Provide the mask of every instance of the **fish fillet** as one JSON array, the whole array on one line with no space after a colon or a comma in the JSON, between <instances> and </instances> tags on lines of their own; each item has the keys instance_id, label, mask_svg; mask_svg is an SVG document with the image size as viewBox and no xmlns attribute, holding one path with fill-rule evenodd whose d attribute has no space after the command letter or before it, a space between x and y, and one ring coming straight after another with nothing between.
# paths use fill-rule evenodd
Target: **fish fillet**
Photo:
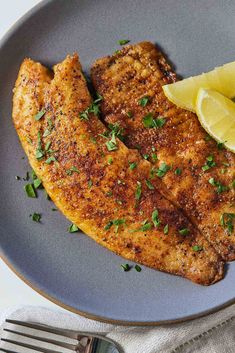
<instances>
[{"instance_id":1,"label":"fish fillet","mask_svg":"<svg viewBox=\"0 0 235 353\"><path fill-rule=\"evenodd\" d=\"M48 194L66 217L97 242L117 254L155 269L186 277L197 283L208 285L221 279L223 275L223 261L206 239L198 232L181 212L157 190L149 189L146 183L151 171L151 164L143 159L136 150L129 150L113 133L110 139L109 132L97 116L81 70L78 56L75 54L54 67L54 75L41 64L26 58L21 66L14 90L13 107L13 121L23 147L36 174L41 179ZM168 224L168 234L164 234L163 228ZM39 112L45 113L41 118L34 116ZM181 229L188 229L188 234L181 234Z\"/></svg>"},{"instance_id":2,"label":"fish fillet","mask_svg":"<svg viewBox=\"0 0 235 353\"><path fill-rule=\"evenodd\" d=\"M225 260L235 260L235 254L235 155L217 145L215 141L209 138L200 124L196 115L192 113L177 107L166 98L162 89L162 85L176 81L176 75L160 51L152 44L148 42L143 42L135 45L127 46L113 55L97 60L94 64L92 70L92 80L96 90L104 97L101 106L102 112L107 123L117 123L125 129L125 144L130 148L136 148L158 168L163 162L170 168L161 179L179 207L182 207L188 216L199 228Z\"/></svg>"}]
</instances>

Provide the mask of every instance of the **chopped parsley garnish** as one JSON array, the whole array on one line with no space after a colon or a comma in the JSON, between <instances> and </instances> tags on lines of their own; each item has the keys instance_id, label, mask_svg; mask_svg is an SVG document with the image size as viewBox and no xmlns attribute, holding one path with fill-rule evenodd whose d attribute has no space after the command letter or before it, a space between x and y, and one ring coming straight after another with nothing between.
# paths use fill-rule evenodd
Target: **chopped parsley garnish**
<instances>
[{"instance_id":1,"label":"chopped parsley garnish","mask_svg":"<svg viewBox=\"0 0 235 353\"><path fill-rule=\"evenodd\" d=\"M26 193L28 197L32 198L36 198L37 196L34 188L32 184L26 184L24 187Z\"/></svg>"},{"instance_id":2,"label":"chopped parsley garnish","mask_svg":"<svg viewBox=\"0 0 235 353\"><path fill-rule=\"evenodd\" d=\"M138 102L140 106L145 107L150 101L150 97L149 96L145 96L141 98L141 100L140 98Z\"/></svg>"},{"instance_id":3,"label":"chopped parsley garnish","mask_svg":"<svg viewBox=\"0 0 235 353\"><path fill-rule=\"evenodd\" d=\"M160 117L160 115L158 118L154 118L152 113L148 113L143 119L143 124L145 128L159 128L163 127L166 121L164 117Z\"/></svg>"},{"instance_id":4,"label":"chopped parsley garnish","mask_svg":"<svg viewBox=\"0 0 235 353\"><path fill-rule=\"evenodd\" d=\"M164 230L163 231L165 235L167 235L169 231L169 226L167 223L164 227Z\"/></svg>"},{"instance_id":5,"label":"chopped parsley garnish","mask_svg":"<svg viewBox=\"0 0 235 353\"><path fill-rule=\"evenodd\" d=\"M38 222L40 222L41 218L41 214L37 213L32 213L34 214L30 215L31 216L33 221Z\"/></svg>"},{"instance_id":6,"label":"chopped parsley garnish","mask_svg":"<svg viewBox=\"0 0 235 353\"><path fill-rule=\"evenodd\" d=\"M161 163L156 173L158 177L162 178L163 177L164 177L167 172L172 168L169 166L164 162L162 163Z\"/></svg>"},{"instance_id":7,"label":"chopped parsley garnish","mask_svg":"<svg viewBox=\"0 0 235 353\"><path fill-rule=\"evenodd\" d=\"M69 233L72 233L80 231L79 230L79 229L75 224L71 224L68 229Z\"/></svg>"},{"instance_id":8,"label":"chopped parsley garnish","mask_svg":"<svg viewBox=\"0 0 235 353\"><path fill-rule=\"evenodd\" d=\"M125 114L129 117L127 118L132 118L133 116L133 112L129 111Z\"/></svg>"},{"instance_id":9,"label":"chopped parsley garnish","mask_svg":"<svg viewBox=\"0 0 235 353\"><path fill-rule=\"evenodd\" d=\"M22 179L18 176L15 176L16 181L17 180L18 180Z\"/></svg>"},{"instance_id":10,"label":"chopped parsley garnish","mask_svg":"<svg viewBox=\"0 0 235 353\"><path fill-rule=\"evenodd\" d=\"M214 157L211 155L207 157L206 160L205 164L202 168L203 171L206 171L215 166L216 166L216 163L214 161Z\"/></svg>"},{"instance_id":11,"label":"chopped parsley garnish","mask_svg":"<svg viewBox=\"0 0 235 353\"><path fill-rule=\"evenodd\" d=\"M135 162L129 162L129 166L130 170L134 170L137 166L137 163Z\"/></svg>"},{"instance_id":12,"label":"chopped parsley garnish","mask_svg":"<svg viewBox=\"0 0 235 353\"><path fill-rule=\"evenodd\" d=\"M33 180L33 185L35 189L39 188L42 184L42 181L38 178L37 178Z\"/></svg>"},{"instance_id":13,"label":"chopped parsley garnish","mask_svg":"<svg viewBox=\"0 0 235 353\"><path fill-rule=\"evenodd\" d=\"M37 113L34 117L34 118L37 122L39 120L45 115L46 111L46 110L43 109Z\"/></svg>"},{"instance_id":14,"label":"chopped parsley garnish","mask_svg":"<svg viewBox=\"0 0 235 353\"><path fill-rule=\"evenodd\" d=\"M43 135L43 137L46 137L51 134L53 128L53 124L51 119L49 118L48 117L47 122L48 126L44 132Z\"/></svg>"},{"instance_id":15,"label":"chopped parsley garnish","mask_svg":"<svg viewBox=\"0 0 235 353\"><path fill-rule=\"evenodd\" d=\"M32 139L27 136L26 138L27 142L31 145L33 145L33 143Z\"/></svg>"},{"instance_id":16,"label":"chopped parsley garnish","mask_svg":"<svg viewBox=\"0 0 235 353\"><path fill-rule=\"evenodd\" d=\"M51 147L51 143L52 142L48 141L45 146L45 150L46 152L49 151L50 145Z\"/></svg>"},{"instance_id":17,"label":"chopped parsley garnish","mask_svg":"<svg viewBox=\"0 0 235 353\"><path fill-rule=\"evenodd\" d=\"M49 157L45 162L47 164L51 164L51 163L56 161L56 158L53 156Z\"/></svg>"},{"instance_id":18,"label":"chopped parsley garnish","mask_svg":"<svg viewBox=\"0 0 235 353\"><path fill-rule=\"evenodd\" d=\"M182 228L184 229L180 229L179 232L180 234L184 236L188 235L190 231L189 230L188 228Z\"/></svg>"},{"instance_id":19,"label":"chopped parsley garnish","mask_svg":"<svg viewBox=\"0 0 235 353\"><path fill-rule=\"evenodd\" d=\"M180 176L182 173L182 169L178 168L176 168L175 173L175 175Z\"/></svg>"},{"instance_id":20,"label":"chopped parsley garnish","mask_svg":"<svg viewBox=\"0 0 235 353\"><path fill-rule=\"evenodd\" d=\"M42 148L41 135L39 131L37 135L38 143L36 151L36 159L40 160L44 157L45 153Z\"/></svg>"},{"instance_id":21,"label":"chopped parsley garnish","mask_svg":"<svg viewBox=\"0 0 235 353\"><path fill-rule=\"evenodd\" d=\"M108 165L111 165L113 163L113 159L114 158L110 157L108 159Z\"/></svg>"},{"instance_id":22,"label":"chopped parsley garnish","mask_svg":"<svg viewBox=\"0 0 235 353\"><path fill-rule=\"evenodd\" d=\"M144 154L143 157L146 161L147 160L149 159L149 155L148 154Z\"/></svg>"},{"instance_id":23,"label":"chopped parsley garnish","mask_svg":"<svg viewBox=\"0 0 235 353\"><path fill-rule=\"evenodd\" d=\"M71 175L76 172L76 173L80 173L80 171L74 166L72 166L72 167L66 170L66 174L69 175Z\"/></svg>"},{"instance_id":24,"label":"chopped parsley garnish","mask_svg":"<svg viewBox=\"0 0 235 353\"><path fill-rule=\"evenodd\" d=\"M112 132L108 134L111 136L113 136L113 135L118 138L122 141L124 141L124 129L117 123L113 124L109 124L108 126L111 131Z\"/></svg>"},{"instance_id":25,"label":"chopped parsley garnish","mask_svg":"<svg viewBox=\"0 0 235 353\"><path fill-rule=\"evenodd\" d=\"M223 227L223 228L227 229L227 230L230 236L233 233L234 229L234 223L235 217L235 213L223 213L220 218L220 223Z\"/></svg>"},{"instance_id":26,"label":"chopped parsley garnish","mask_svg":"<svg viewBox=\"0 0 235 353\"><path fill-rule=\"evenodd\" d=\"M118 147L117 146L116 137L115 139L115 134L113 134L111 140L110 140L106 142L106 146L108 150L108 151L112 151L117 150Z\"/></svg>"},{"instance_id":27,"label":"chopped parsley garnish","mask_svg":"<svg viewBox=\"0 0 235 353\"><path fill-rule=\"evenodd\" d=\"M152 152L151 157L153 161L154 162L155 162L159 159L158 158L156 153L153 153Z\"/></svg>"},{"instance_id":28,"label":"chopped parsley garnish","mask_svg":"<svg viewBox=\"0 0 235 353\"><path fill-rule=\"evenodd\" d=\"M126 44L130 42L130 40L126 39L120 39L122 40L118 40L118 44L121 45L121 46Z\"/></svg>"},{"instance_id":29,"label":"chopped parsley garnish","mask_svg":"<svg viewBox=\"0 0 235 353\"><path fill-rule=\"evenodd\" d=\"M233 180L231 184L231 187L234 188L235 188L235 180Z\"/></svg>"},{"instance_id":30,"label":"chopped parsley garnish","mask_svg":"<svg viewBox=\"0 0 235 353\"><path fill-rule=\"evenodd\" d=\"M110 221L105 225L104 230L108 230L112 227L113 223L113 221Z\"/></svg>"},{"instance_id":31,"label":"chopped parsley garnish","mask_svg":"<svg viewBox=\"0 0 235 353\"><path fill-rule=\"evenodd\" d=\"M83 120L89 120L89 113L93 113L94 115L98 116L100 112L99 103L102 101L103 97L101 95L97 94L97 99L93 101L93 103L85 110L79 114L80 119Z\"/></svg>"},{"instance_id":32,"label":"chopped parsley garnish","mask_svg":"<svg viewBox=\"0 0 235 353\"><path fill-rule=\"evenodd\" d=\"M154 190L155 189L152 183L147 179L146 178L145 182L147 186L150 190Z\"/></svg>"},{"instance_id":33,"label":"chopped parsley garnish","mask_svg":"<svg viewBox=\"0 0 235 353\"><path fill-rule=\"evenodd\" d=\"M217 148L220 150L223 150L225 148L224 143L228 142L226 141L222 142L218 142L217 144Z\"/></svg>"},{"instance_id":34,"label":"chopped parsley garnish","mask_svg":"<svg viewBox=\"0 0 235 353\"><path fill-rule=\"evenodd\" d=\"M203 247L198 245L194 245L192 248L193 251L198 252L203 250Z\"/></svg>"},{"instance_id":35,"label":"chopped parsley garnish","mask_svg":"<svg viewBox=\"0 0 235 353\"><path fill-rule=\"evenodd\" d=\"M148 220L145 220L142 225L138 230L142 231L146 231L152 229L152 225L149 221L148 223Z\"/></svg>"},{"instance_id":36,"label":"chopped parsley garnish","mask_svg":"<svg viewBox=\"0 0 235 353\"><path fill-rule=\"evenodd\" d=\"M58 211L57 208L51 208L51 211Z\"/></svg>"},{"instance_id":37,"label":"chopped parsley garnish","mask_svg":"<svg viewBox=\"0 0 235 353\"><path fill-rule=\"evenodd\" d=\"M92 180L90 179L88 182L88 187L91 188L93 184Z\"/></svg>"},{"instance_id":38,"label":"chopped parsley garnish","mask_svg":"<svg viewBox=\"0 0 235 353\"><path fill-rule=\"evenodd\" d=\"M137 272L141 272L142 268L138 265L135 265L135 269Z\"/></svg>"},{"instance_id":39,"label":"chopped parsley garnish","mask_svg":"<svg viewBox=\"0 0 235 353\"><path fill-rule=\"evenodd\" d=\"M141 182L137 181L137 186L135 194L135 198L138 202L140 200L142 192L142 187Z\"/></svg>"},{"instance_id":40,"label":"chopped parsley garnish","mask_svg":"<svg viewBox=\"0 0 235 353\"><path fill-rule=\"evenodd\" d=\"M217 193L221 193L227 191L229 188L228 187L223 185L222 183L217 181L213 178L210 178L208 181L211 185L217 187Z\"/></svg>"},{"instance_id":41,"label":"chopped parsley garnish","mask_svg":"<svg viewBox=\"0 0 235 353\"><path fill-rule=\"evenodd\" d=\"M160 225L161 221L160 222L159 217L158 210L154 210L152 213L152 219L154 226L154 227L158 227Z\"/></svg>"},{"instance_id":42,"label":"chopped parsley garnish","mask_svg":"<svg viewBox=\"0 0 235 353\"><path fill-rule=\"evenodd\" d=\"M121 264L121 268L126 272L130 270L132 268L128 265L130 264Z\"/></svg>"},{"instance_id":43,"label":"chopped parsley garnish","mask_svg":"<svg viewBox=\"0 0 235 353\"><path fill-rule=\"evenodd\" d=\"M125 223L125 219L115 219L117 220L112 220L108 222L106 226L104 228L105 230L109 230L114 224L115 227L115 232L117 233L119 229L120 224L121 225L124 225Z\"/></svg>"}]
</instances>

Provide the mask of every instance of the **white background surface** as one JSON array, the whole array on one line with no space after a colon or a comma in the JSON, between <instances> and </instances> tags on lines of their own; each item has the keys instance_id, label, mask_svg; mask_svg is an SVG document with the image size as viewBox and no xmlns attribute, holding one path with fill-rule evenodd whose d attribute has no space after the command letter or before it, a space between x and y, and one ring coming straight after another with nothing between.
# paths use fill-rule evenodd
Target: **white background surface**
<instances>
[{"instance_id":1,"label":"white background surface","mask_svg":"<svg viewBox=\"0 0 235 353\"><path fill-rule=\"evenodd\" d=\"M0 260L0 310L9 308L14 306L23 305L38 305L42 306L58 308L58 307L49 301L38 294L25 284ZM0 39L4 35L9 28L26 12L35 5L42 0L1 0L0 23Z\"/></svg>"}]
</instances>

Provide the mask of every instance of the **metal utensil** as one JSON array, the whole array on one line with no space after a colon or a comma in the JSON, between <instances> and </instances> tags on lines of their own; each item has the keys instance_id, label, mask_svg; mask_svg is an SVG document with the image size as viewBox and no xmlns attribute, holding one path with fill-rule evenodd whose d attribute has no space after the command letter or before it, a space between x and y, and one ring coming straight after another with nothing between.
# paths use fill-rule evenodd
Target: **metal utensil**
<instances>
[{"instance_id":1,"label":"metal utensil","mask_svg":"<svg viewBox=\"0 0 235 353\"><path fill-rule=\"evenodd\" d=\"M7 326L4 331L12 334L15 338L1 338L1 341L11 345L9 348L0 348L0 351L7 353L17 353L17 347L21 347L28 348L37 352L48 353L62 353L71 351L79 353L121 353L120 348L118 348L116 344L110 340L101 336L95 334L80 332L64 329L56 328L44 325L14 320L6 320ZM50 334L50 337L49 337L45 337L45 333ZM57 335L55 339L51 337L53 335ZM23 327L25 331L21 331ZM71 343L72 339L74 343Z\"/></svg>"}]
</instances>

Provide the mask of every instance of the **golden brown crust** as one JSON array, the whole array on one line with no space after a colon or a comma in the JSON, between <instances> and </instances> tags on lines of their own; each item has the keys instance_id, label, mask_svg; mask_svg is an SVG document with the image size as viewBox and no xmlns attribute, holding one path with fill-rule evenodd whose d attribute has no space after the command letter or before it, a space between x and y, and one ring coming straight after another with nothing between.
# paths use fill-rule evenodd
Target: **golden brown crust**
<instances>
[{"instance_id":1,"label":"golden brown crust","mask_svg":"<svg viewBox=\"0 0 235 353\"><path fill-rule=\"evenodd\" d=\"M162 85L175 81L177 77L159 50L151 43L144 42L131 46L127 46L117 54L97 60L92 69L92 78L95 88L104 98L101 109L107 122L118 123L125 128L126 132L125 144L130 148L138 147L141 153L149 155L151 163L152 147L156 148L158 159L155 165L165 162L173 168L161 179L178 205L183 208L191 219L226 260L235 260L235 231L230 235L227 230L220 223L220 216L225 213L235 213L235 189L231 186L235 178L235 157L233 153L226 150L219 150L214 140L206 141L207 135L201 126L195 114L177 107L166 98L162 89ZM156 117L164 117L167 123L161 128L144 128L143 123L143 117L150 112ZM210 178L230 188L224 192L218 193L217 188L208 182ZM208 170L203 172L202 167L206 164L208 156L213 156L216 165ZM142 96L150 96L150 102L143 108L138 101ZM183 171L180 176L175 174L175 168L179 168ZM133 118L128 118L128 112L132 112Z\"/></svg>"},{"instance_id":2,"label":"golden brown crust","mask_svg":"<svg viewBox=\"0 0 235 353\"><path fill-rule=\"evenodd\" d=\"M32 167L43 183L46 190L59 209L74 223L97 242L125 258L138 262L150 267L186 277L198 283L206 285L216 282L223 277L223 263L215 251L179 210L156 190L150 190L146 185L146 181L149 177L151 166L149 162L143 160L136 151L128 149L122 142L117 140L117 150L109 152L106 146L107 139L102 136L107 130L94 114L89 114L89 120L81 120L79 116L91 103L91 98L88 92L77 55L67 57L62 63L55 66L53 79L47 69L40 64L28 59L24 61L21 67L14 91L13 108L13 118L16 130ZM152 212L157 209L161 223L160 227L144 231L139 230L144 220L151 222ZM44 152L46 144L50 142L50 149L53 153L47 152L40 160L36 158L35 152L38 146L38 132L40 132L41 148ZM116 225L111 225L108 230L103 229L112 220L125 220L125 224L120 224L118 231ZM34 117L42 108L46 110L45 115L37 122ZM138 182L142 189L140 200L136 200L136 193ZM178 234L181 228L188 228L191 232L187 235ZM168 223L170 232L165 236L162 228ZM49 164L45 162L51 155L57 159ZM130 169L129 162L134 162L138 165L134 170ZM204 250L198 251L192 250L195 245L201 246ZM50 127L50 134L44 138L45 131ZM71 172L72 167L78 168L79 172Z\"/></svg>"}]
</instances>

